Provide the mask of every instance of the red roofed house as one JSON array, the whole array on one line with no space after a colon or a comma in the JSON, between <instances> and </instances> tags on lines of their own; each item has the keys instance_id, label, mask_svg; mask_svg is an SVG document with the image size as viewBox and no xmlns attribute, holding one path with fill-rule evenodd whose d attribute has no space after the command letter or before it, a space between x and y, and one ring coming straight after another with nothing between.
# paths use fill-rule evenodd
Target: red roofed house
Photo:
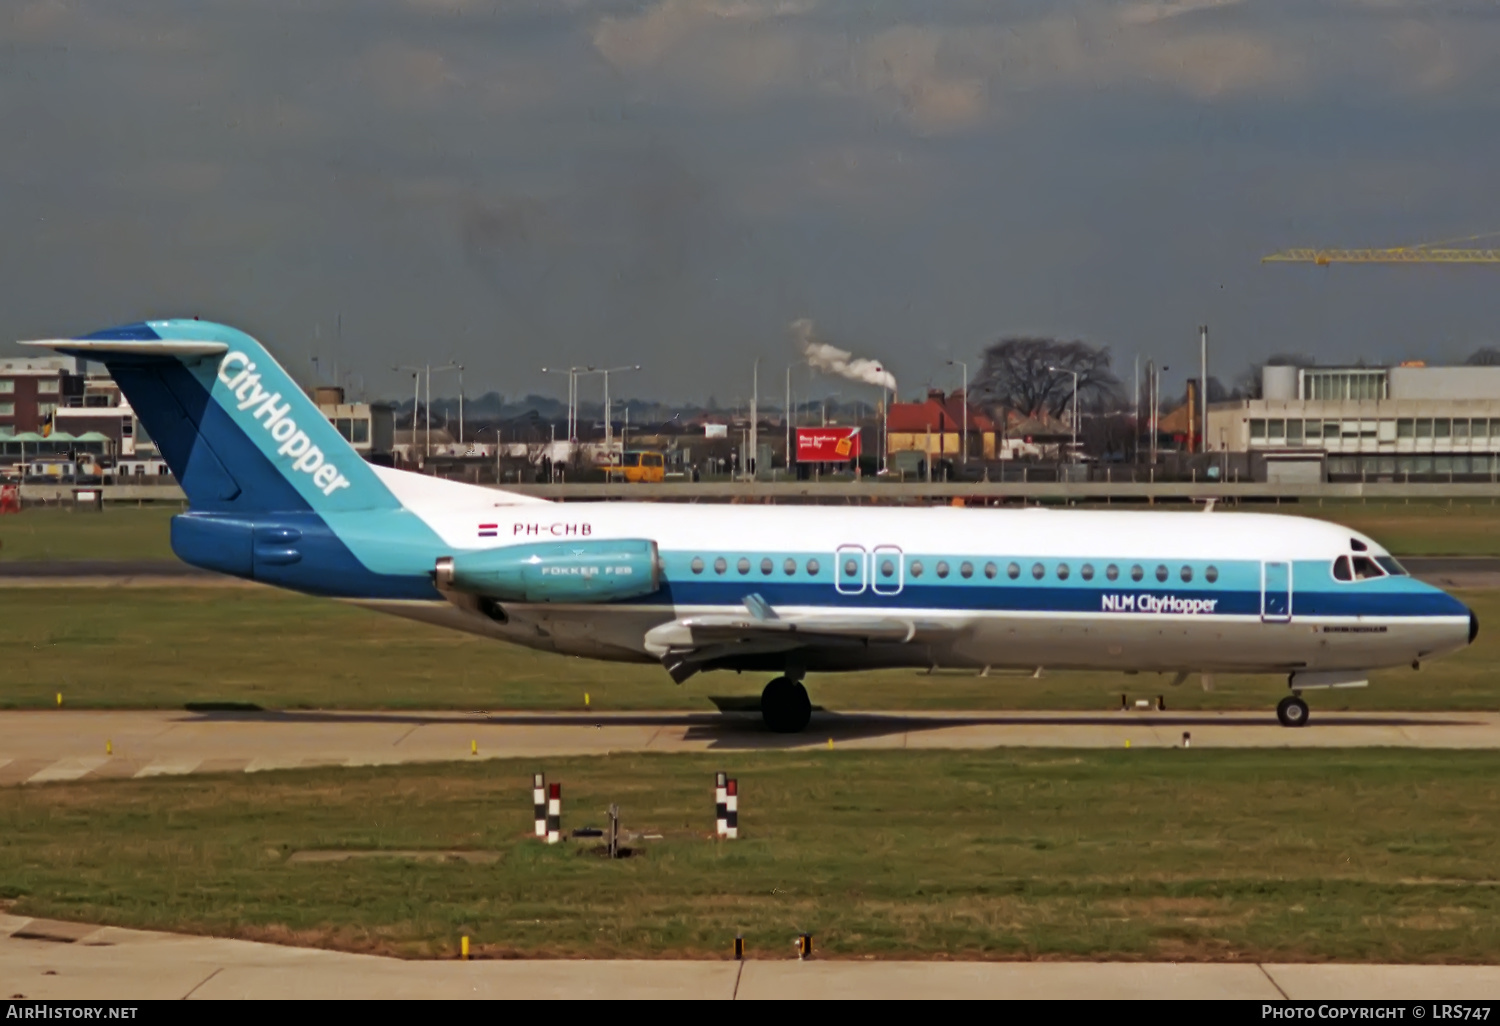
<instances>
[{"instance_id":1,"label":"red roofed house","mask_svg":"<svg viewBox=\"0 0 1500 1026\"><path fill-rule=\"evenodd\" d=\"M937 458L960 458L963 450L963 393L958 391L946 396L940 389L930 389L926 400L913 403L891 403L887 421L887 448L889 453L916 451ZM968 411L968 445L970 455L986 459L995 459L996 437L994 422L981 410L971 407Z\"/></svg>"}]
</instances>

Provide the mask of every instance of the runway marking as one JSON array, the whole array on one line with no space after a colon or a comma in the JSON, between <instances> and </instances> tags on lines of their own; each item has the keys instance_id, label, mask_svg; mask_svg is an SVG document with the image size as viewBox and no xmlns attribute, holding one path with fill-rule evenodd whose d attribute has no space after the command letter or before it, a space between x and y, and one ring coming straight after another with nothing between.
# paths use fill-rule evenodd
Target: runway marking
<instances>
[{"instance_id":1,"label":"runway marking","mask_svg":"<svg viewBox=\"0 0 1500 1026\"><path fill-rule=\"evenodd\" d=\"M97 757L76 757L59 759L28 778L25 783L39 783L77 780L103 765L110 760L102 755Z\"/></svg>"},{"instance_id":2,"label":"runway marking","mask_svg":"<svg viewBox=\"0 0 1500 1026\"><path fill-rule=\"evenodd\" d=\"M190 760L192 761L160 762L153 762L142 768L133 775L136 779L155 776L192 774L202 764L202 760Z\"/></svg>"}]
</instances>

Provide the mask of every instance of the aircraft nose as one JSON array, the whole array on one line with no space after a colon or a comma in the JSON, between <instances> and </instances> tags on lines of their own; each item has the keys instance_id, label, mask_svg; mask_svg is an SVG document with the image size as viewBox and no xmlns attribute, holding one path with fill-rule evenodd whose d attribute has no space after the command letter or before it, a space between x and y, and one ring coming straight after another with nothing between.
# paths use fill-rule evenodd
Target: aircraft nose
<instances>
[{"instance_id":1,"label":"aircraft nose","mask_svg":"<svg viewBox=\"0 0 1500 1026\"><path fill-rule=\"evenodd\" d=\"M1470 645L1477 639L1479 631L1479 622L1476 614L1470 609L1469 618L1469 630L1468 639Z\"/></svg>"}]
</instances>

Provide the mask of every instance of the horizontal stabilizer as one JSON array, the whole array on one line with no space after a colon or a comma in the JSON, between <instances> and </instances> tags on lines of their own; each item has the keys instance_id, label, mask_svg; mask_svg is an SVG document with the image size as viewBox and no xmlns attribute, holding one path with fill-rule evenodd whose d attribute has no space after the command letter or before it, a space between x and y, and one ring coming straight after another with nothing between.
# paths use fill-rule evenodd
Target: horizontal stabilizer
<instances>
[{"instance_id":1,"label":"horizontal stabilizer","mask_svg":"<svg viewBox=\"0 0 1500 1026\"><path fill-rule=\"evenodd\" d=\"M152 356L178 360L224 354L230 349L226 343L215 341L176 340L68 339L20 341L21 346L50 349L68 354L103 360L107 357L127 355Z\"/></svg>"}]
</instances>

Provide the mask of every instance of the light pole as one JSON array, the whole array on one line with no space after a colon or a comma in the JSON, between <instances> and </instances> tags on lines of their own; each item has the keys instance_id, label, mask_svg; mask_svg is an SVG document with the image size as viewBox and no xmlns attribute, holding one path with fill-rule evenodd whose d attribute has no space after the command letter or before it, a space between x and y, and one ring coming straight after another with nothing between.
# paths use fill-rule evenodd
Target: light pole
<instances>
[{"instance_id":1,"label":"light pole","mask_svg":"<svg viewBox=\"0 0 1500 1026\"><path fill-rule=\"evenodd\" d=\"M752 395L750 407L750 419L748 444L751 451L748 459L743 462L749 479L753 480L758 460L758 370L760 358L756 358L753 365L753 374Z\"/></svg>"},{"instance_id":2,"label":"light pole","mask_svg":"<svg viewBox=\"0 0 1500 1026\"><path fill-rule=\"evenodd\" d=\"M794 465L794 455L792 446L793 416L790 376L791 371L794 367L802 365L800 360L786 365L786 402L784 418L786 422L785 426L786 440L786 464L789 475Z\"/></svg>"},{"instance_id":3,"label":"light pole","mask_svg":"<svg viewBox=\"0 0 1500 1026\"><path fill-rule=\"evenodd\" d=\"M1208 410L1207 346L1208 342L1208 325L1200 325L1200 439L1199 452L1207 452Z\"/></svg>"},{"instance_id":4,"label":"light pole","mask_svg":"<svg viewBox=\"0 0 1500 1026\"><path fill-rule=\"evenodd\" d=\"M966 465L968 448L967 437L968 426L967 409L967 384L968 376L967 365L964 361L950 360L946 363L951 366L957 366L961 368L964 379L963 383L962 430L962 448L961 463Z\"/></svg>"},{"instance_id":5,"label":"light pole","mask_svg":"<svg viewBox=\"0 0 1500 1026\"><path fill-rule=\"evenodd\" d=\"M421 374L424 368L415 366L392 366L393 371L411 371L414 379L414 396L411 426L411 449L415 450L417 431L417 410L420 399L420 392ZM424 464L425 462L426 454L424 450Z\"/></svg>"},{"instance_id":6,"label":"light pole","mask_svg":"<svg viewBox=\"0 0 1500 1026\"><path fill-rule=\"evenodd\" d=\"M1072 460L1077 461L1078 401L1078 386L1079 376L1078 372L1068 369L1049 365L1049 371L1071 374L1073 379L1073 389L1070 416L1072 440L1071 449Z\"/></svg>"},{"instance_id":7,"label":"light pole","mask_svg":"<svg viewBox=\"0 0 1500 1026\"><path fill-rule=\"evenodd\" d=\"M543 367L542 372L547 373L556 373L568 375L567 431L570 447L577 442L576 420L577 396L577 378L580 374L591 372L594 368L573 366L566 368L555 368Z\"/></svg>"},{"instance_id":8,"label":"light pole","mask_svg":"<svg viewBox=\"0 0 1500 1026\"><path fill-rule=\"evenodd\" d=\"M606 454L610 453L612 444L612 428L609 387L609 374L614 373L637 371L641 369L641 365L630 365L611 368L589 369L590 372L601 373L603 378L605 428L605 448Z\"/></svg>"},{"instance_id":9,"label":"light pole","mask_svg":"<svg viewBox=\"0 0 1500 1026\"><path fill-rule=\"evenodd\" d=\"M430 408L430 390L431 372L436 371L440 372L452 370L458 370L460 384L459 409L460 427L457 441L461 444L463 439L462 420L462 365L455 363L439 367L431 367L427 368L428 382L428 400ZM429 410L428 423L428 434L430 440L430 412Z\"/></svg>"}]
</instances>

